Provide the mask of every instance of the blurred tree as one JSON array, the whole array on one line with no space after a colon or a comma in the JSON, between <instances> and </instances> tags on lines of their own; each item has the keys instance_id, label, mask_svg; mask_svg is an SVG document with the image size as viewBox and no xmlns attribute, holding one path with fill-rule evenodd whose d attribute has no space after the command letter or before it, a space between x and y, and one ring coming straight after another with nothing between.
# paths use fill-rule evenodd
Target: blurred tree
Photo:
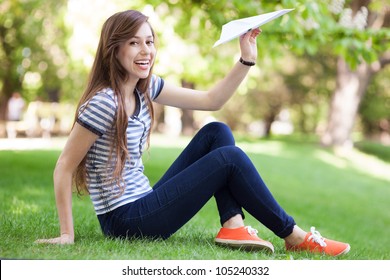
<instances>
[{"instance_id":1,"label":"blurred tree","mask_svg":"<svg viewBox=\"0 0 390 280\"><path fill-rule=\"evenodd\" d=\"M182 124L181 129L181 133L184 135L192 135L197 128L195 126L195 122L193 112L193 110L190 110L182 109L181 122ZM182 79L181 84L182 86L188 88L194 89L194 84L192 83L188 83L187 81L183 80Z\"/></svg>"},{"instance_id":2,"label":"blurred tree","mask_svg":"<svg viewBox=\"0 0 390 280\"><path fill-rule=\"evenodd\" d=\"M339 19L339 23L343 28L344 33L341 39L335 41L335 51L339 56L337 63L337 71L336 88L331 101L328 123L326 130L321 140L323 144L328 146L351 147L352 143L351 134L353 130L358 111L359 106L365 94L373 76L390 63L390 3L387 1L380 1L358 0L350 1L350 8L343 8L344 1L332 1L339 4L334 6L334 12L340 14Z\"/></svg>"},{"instance_id":3,"label":"blurred tree","mask_svg":"<svg viewBox=\"0 0 390 280\"><path fill-rule=\"evenodd\" d=\"M335 65L336 58L324 50L314 56L306 54L297 58L291 58L293 67L281 69L280 72L283 73L284 81L290 93L289 106L292 110L293 119L296 130L305 134L314 134L321 131L323 124L322 125L326 111L329 98L332 92L335 88L334 77L336 72Z\"/></svg>"},{"instance_id":4,"label":"blurred tree","mask_svg":"<svg viewBox=\"0 0 390 280\"><path fill-rule=\"evenodd\" d=\"M308 54L312 56L325 49L330 56L338 57L336 77L336 86L329 110L329 118L325 133L322 138L322 143L331 146L341 146L348 145L357 114L358 107L373 74L378 72L390 62L389 56L390 42L389 38L390 10L388 0L373 1L365 0L352 0L348 1L340 0L317 1L311 0L284 0L264 2L231 0L211 1L194 0L168 1L152 0L148 2L155 6L162 5L168 6L170 12L174 14L177 20L176 25L176 32L190 42L203 42L199 46L200 53L205 55L210 66L196 78L192 76L185 78L197 85L207 80L211 81L225 73L221 69L226 69L226 63L237 57L231 57L230 44L218 47L218 52L210 50L213 44L219 36L221 26L228 21L239 18L264 13L283 8L296 8L293 12L284 16L279 20L274 20L266 24L259 45L259 60L263 60L281 57L288 50L299 56ZM261 68L268 66L262 63ZM199 29L203 32L193 32Z\"/></svg>"},{"instance_id":5,"label":"blurred tree","mask_svg":"<svg viewBox=\"0 0 390 280\"><path fill-rule=\"evenodd\" d=\"M360 109L361 121L366 136L375 140L378 140L384 144L390 145L390 90L389 92L390 84L390 69L388 68L384 71L383 71L374 77L367 90L365 98L362 102Z\"/></svg>"},{"instance_id":6,"label":"blurred tree","mask_svg":"<svg viewBox=\"0 0 390 280\"><path fill-rule=\"evenodd\" d=\"M0 59L2 63L0 65L0 120L5 118L5 112L7 101L14 90L22 92L25 97L30 100L40 95L53 101L58 101L61 81L67 74L67 56L65 45L68 34L63 20L66 9L67 0L50 1L40 0L2 0L0 4Z\"/></svg>"}]
</instances>

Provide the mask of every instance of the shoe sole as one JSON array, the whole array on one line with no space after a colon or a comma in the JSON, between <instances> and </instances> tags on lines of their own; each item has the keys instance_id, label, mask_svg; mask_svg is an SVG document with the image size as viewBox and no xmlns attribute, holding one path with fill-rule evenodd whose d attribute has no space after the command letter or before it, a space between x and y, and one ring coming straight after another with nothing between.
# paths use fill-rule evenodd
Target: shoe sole
<instances>
[{"instance_id":1,"label":"shoe sole","mask_svg":"<svg viewBox=\"0 0 390 280\"><path fill-rule=\"evenodd\" d=\"M274 253L274 248L272 244L265 242L259 242L247 240L237 240L221 239L217 238L216 237L215 242L217 245L230 247L238 249L242 249L248 251L267 251L271 253Z\"/></svg>"},{"instance_id":2,"label":"shoe sole","mask_svg":"<svg viewBox=\"0 0 390 280\"><path fill-rule=\"evenodd\" d=\"M334 257L336 257L347 254L350 250L351 248L349 244L348 245L342 252L341 252L337 254L331 255L333 254L328 254L324 252L314 251L307 250L303 249L299 249L289 248L286 247L286 250L292 252L300 252L300 251L304 252L317 253L326 255Z\"/></svg>"}]
</instances>

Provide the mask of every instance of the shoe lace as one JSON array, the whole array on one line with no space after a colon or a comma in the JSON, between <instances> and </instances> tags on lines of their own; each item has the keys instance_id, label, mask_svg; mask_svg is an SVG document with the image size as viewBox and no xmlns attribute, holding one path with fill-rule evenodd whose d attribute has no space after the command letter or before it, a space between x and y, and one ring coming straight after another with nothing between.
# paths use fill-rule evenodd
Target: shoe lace
<instances>
[{"instance_id":1,"label":"shoe lace","mask_svg":"<svg viewBox=\"0 0 390 280\"><path fill-rule=\"evenodd\" d=\"M257 236L258 230L255 229L250 226L247 226L245 227L248 233L253 236L253 235Z\"/></svg>"},{"instance_id":2,"label":"shoe lace","mask_svg":"<svg viewBox=\"0 0 390 280\"><path fill-rule=\"evenodd\" d=\"M324 239L319 232L315 230L315 227L311 227L311 230L310 230L312 234L313 235L309 236L308 241L312 241L317 243L318 244L322 247L326 247L327 245L324 240Z\"/></svg>"}]
</instances>

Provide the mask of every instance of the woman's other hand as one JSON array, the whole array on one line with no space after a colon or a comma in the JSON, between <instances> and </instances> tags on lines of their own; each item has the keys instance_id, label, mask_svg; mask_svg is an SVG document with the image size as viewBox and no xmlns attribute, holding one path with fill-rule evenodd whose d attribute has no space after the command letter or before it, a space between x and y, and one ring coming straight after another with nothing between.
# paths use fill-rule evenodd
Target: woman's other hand
<instances>
[{"instance_id":1,"label":"woman's other hand","mask_svg":"<svg viewBox=\"0 0 390 280\"><path fill-rule=\"evenodd\" d=\"M60 244L58 245L73 244L74 242L74 237L68 234L61 234L61 236L59 237L47 239L39 239L35 241L35 243L40 244Z\"/></svg>"}]
</instances>

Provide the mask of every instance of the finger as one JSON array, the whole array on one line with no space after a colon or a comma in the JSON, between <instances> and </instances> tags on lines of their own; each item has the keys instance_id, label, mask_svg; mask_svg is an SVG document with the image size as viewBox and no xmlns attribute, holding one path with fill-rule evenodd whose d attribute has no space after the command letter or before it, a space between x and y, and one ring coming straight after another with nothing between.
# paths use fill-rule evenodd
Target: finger
<instances>
[{"instance_id":1,"label":"finger","mask_svg":"<svg viewBox=\"0 0 390 280\"><path fill-rule=\"evenodd\" d=\"M262 31L261 29L257 28L252 30L249 30L244 34L240 36L240 41L244 41L246 40L251 41L257 37Z\"/></svg>"},{"instance_id":2,"label":"finger","mask_svg":"<svg viewBox=\"0 0 390 280\"><path fill-rule=\"evenodd\" d=\"M47 239L39 239L37 240L33 243L40 244L44 244L49 243L49 240Z\"/></svg>"},{"instance_id":3,"label":"finger","mask_svg":"<svg viewBox=\"0 0 390 280\"><path fill-rule=\"evenodd\" d=\"M251 36L252 38L256 38L260 33L261 35L262 30L259 28L255 28L257 29L253 29L251 32Z\"/></svg>"},{"instance_id":4,"label":"finger","mask_svg":"<svg viewBox=\"0 0 390 280\"><path fill-rule=\"evenodd\" d=\"M52 239L39 239L34 242L34 243L39 244L55 244L59 242L59 239L58 238L54 238Z\"/></svg>"}]
</instances>

